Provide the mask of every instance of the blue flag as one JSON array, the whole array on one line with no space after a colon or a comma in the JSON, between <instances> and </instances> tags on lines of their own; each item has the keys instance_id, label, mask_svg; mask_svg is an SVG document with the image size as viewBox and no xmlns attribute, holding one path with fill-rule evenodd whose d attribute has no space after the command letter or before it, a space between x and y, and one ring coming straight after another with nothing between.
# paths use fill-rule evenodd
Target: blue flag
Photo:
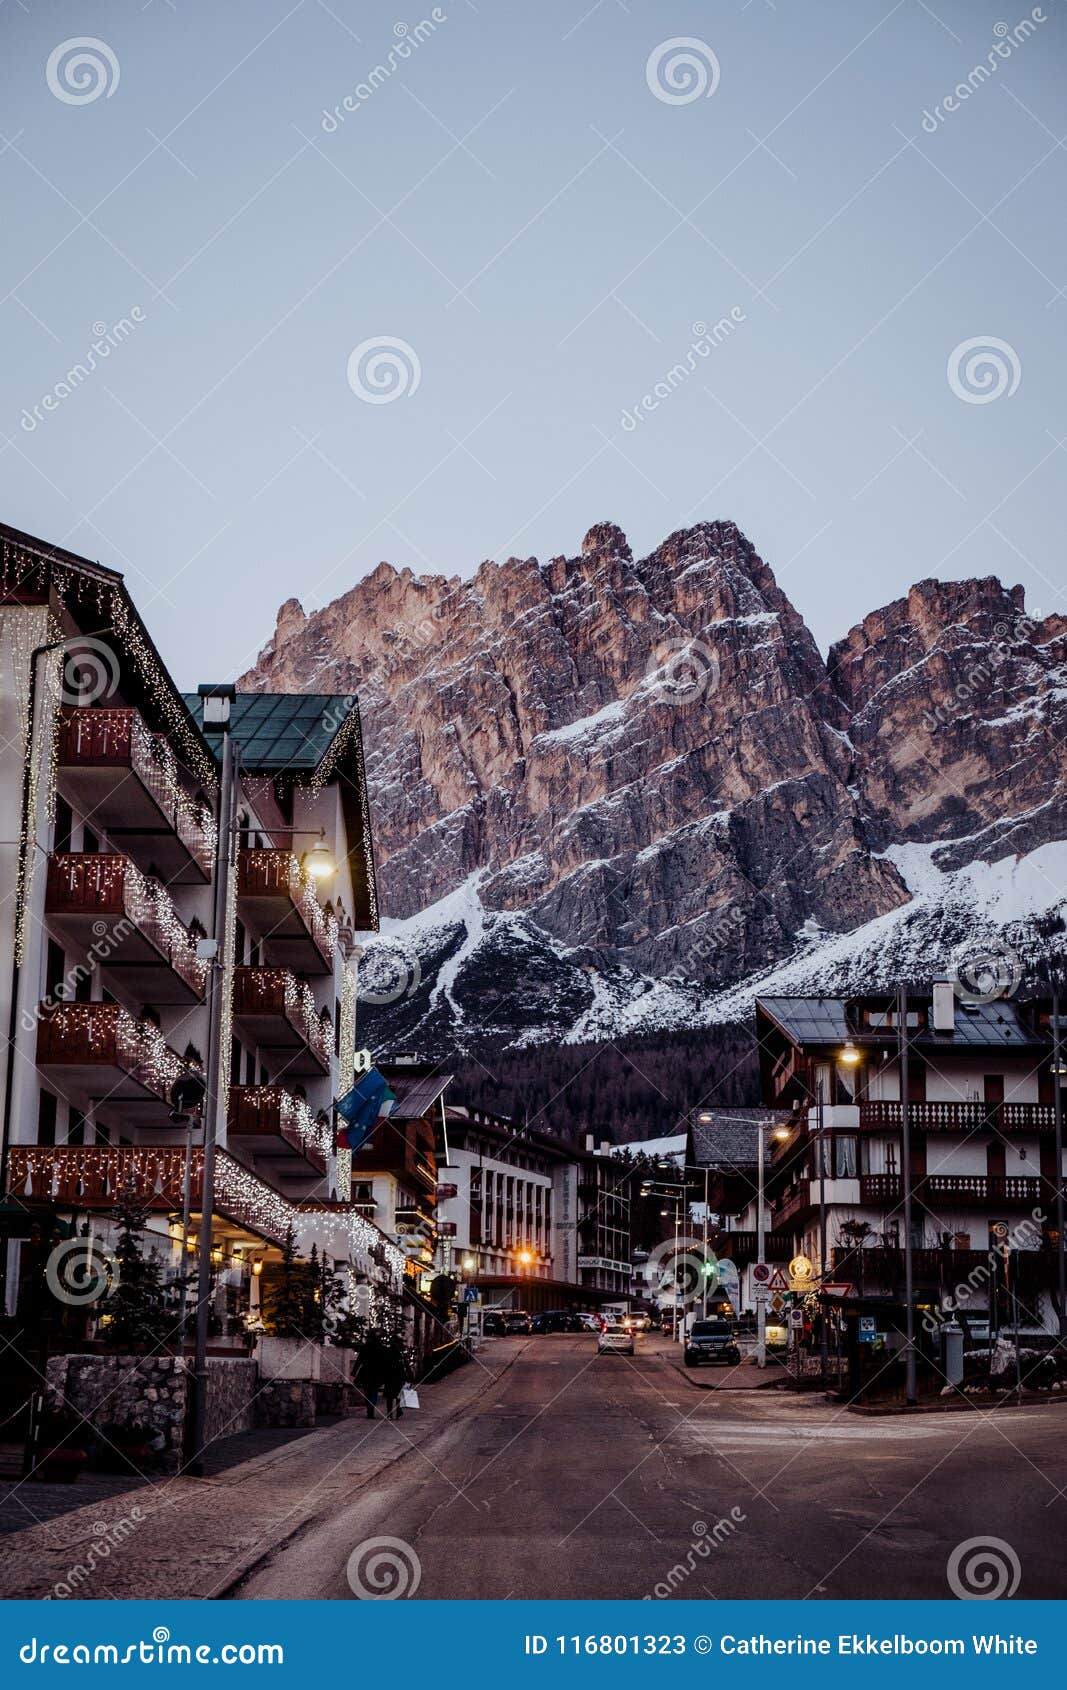
<instances>
[{"instance_id":1,"label":"blue flag","mask_svg":"<svg viewBox=\"0 0 1067 1690\"><path fill-rule=\"evenodd\" d=\"M397 1100L384 1078L377 1069L371 1068L344 1097L335 1103L336 1114L343 1123L338 1133L338 1146L356 1153L370 1137L380 1120L389 1116Z\"/></svg>"}]
</instances>

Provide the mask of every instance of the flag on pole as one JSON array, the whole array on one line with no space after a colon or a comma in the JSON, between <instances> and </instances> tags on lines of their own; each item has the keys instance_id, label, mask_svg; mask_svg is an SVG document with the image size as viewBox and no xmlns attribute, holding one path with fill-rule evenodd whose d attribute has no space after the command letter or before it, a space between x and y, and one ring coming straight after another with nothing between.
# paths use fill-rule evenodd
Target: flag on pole
<instances>
[{"instance_id":1,"label":"flag on pole","mask_svg":"<svg viewBox=\"0 0 1067 1690\"><path fill-rule=\"evenodd\" d=\"M339 1148L347 1148L353 1152L358 1151L369 1138L380 1121L389 1116L398 1100L377 1068L371 1068L346 1095L335 1103L336 1113L342 1124L339 1128L337 1142Z\"/></svg>"}]
</instances>

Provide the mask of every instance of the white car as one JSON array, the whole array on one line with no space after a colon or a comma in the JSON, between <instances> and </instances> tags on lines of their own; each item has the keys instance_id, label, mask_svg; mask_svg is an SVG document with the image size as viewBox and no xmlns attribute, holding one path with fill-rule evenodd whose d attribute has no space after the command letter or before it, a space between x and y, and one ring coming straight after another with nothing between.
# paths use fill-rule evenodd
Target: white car
<instances>
[{"instance_id":1,"label":"white car","mask_svg":"<svg viewBox=\"0 0 1067 1690\"><path fill-rule=\"evenodd\" d=\"M598 1337L596 1354L615 1353L627 1354L631 1356L635 1354L634 1336L632 1330L618 1321L609 1321Z\"/></svg>"}]
</instances>

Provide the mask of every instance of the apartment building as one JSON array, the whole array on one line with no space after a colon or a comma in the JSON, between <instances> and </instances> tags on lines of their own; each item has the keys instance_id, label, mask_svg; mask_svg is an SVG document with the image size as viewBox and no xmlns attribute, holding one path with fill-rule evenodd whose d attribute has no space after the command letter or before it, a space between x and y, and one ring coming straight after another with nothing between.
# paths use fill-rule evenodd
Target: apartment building
<instances>
[{"instance_id":1,"label":"apartment building","mask_svg":"<svg viewBox=\"0 0 1067 1690\"><path fill-rule=\"evenodd\" d=\"M453 1077L409 1055L376 1064L397 1099L389 1116L377 1126L369 1141L352 1158L352 1199L357 1208L404 1251L409 1277L425 1291L435 1267L438 1241L438 1145L444 1143L444 1098Z\"/></svg>"},{"instance_id":2,"label":"apartment building","mask_svg":"<svg viewBox=\"0 0 1067 1690\"><path fill-rule=\"evenodd\" d=\"M609 1297L630 1293L629 1199L624 1177L588 1152L578 1151L547 1134L535 1133L508 1119L453 1103L445 1110L449 1161L439 1169L444 1196L439 1208L448 1254L442 1261L465 1283L477 1286L485 1304L530 1308L596 1308Z\"/></svg>"},{"instance_id":3,"label":"apartment building","mask_svg":"<svg viewBox=\"0 0 1067 1690\"><path fill-rule=\"evenodd\" d=\"M14 1316L48 1217L106 1240L118 1194L129 1190L148 1210L156 1249L179 1274L201 1228L202 1123L194 1117L191 1135L172 1119L174 1085L214 1069L217 1082L213 1331L237 1339L257 1313L259 1275L292 1231L301 1254L315 1247L354 1276L399 1292L404 1256L351 1201L350 1157L335 1149L332 1100L352 1084L355 1055L356 962L351 932L378 924L358 706L332 697L179 693L117 573L0 526L0 657L6 681L0 706L0 851L11 896L0 905L0 1010L12 1037L1 1076L4 1310ZM220 790L229 766L232 823L219 846ZM215 969L220 1015L209 1025L207 970Z\"/></svg>"},{"instance_id":4,"label":"apartment building","mask_svg":"<svg viewBox=\"0 0 1067 1690\"><path fill-rule=\"evenodd\" d=\"M756 1004L764 1102L788 1113L788 1134L769 1151L767 1189L772 1232L795 1242L819 1272L825 1213L827 1277L852 1283L864 1292L898 1294L902 1280L904 1180L913 1193L912 1240L917 1292L927 1299L960 1283L989 1260L990 1249L1011 1244L1024 1325L1052 1327L1053 1237L1063 1168L1056 1165L1053 1054L1048 1001L962 1001L948 983L906 995L911 1163L903 1168L900 1014L896 998L874 994L850 998L764 998Z\"/></svg>"}]
</instances>

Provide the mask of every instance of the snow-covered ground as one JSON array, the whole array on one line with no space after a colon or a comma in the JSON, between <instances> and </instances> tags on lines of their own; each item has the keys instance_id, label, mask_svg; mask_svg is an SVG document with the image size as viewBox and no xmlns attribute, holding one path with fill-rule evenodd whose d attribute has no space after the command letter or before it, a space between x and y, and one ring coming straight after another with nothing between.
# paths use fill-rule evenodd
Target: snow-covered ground
<instances>
[{"instance_id":1,"label":"snow-covered ground","mask_svg":"<svg viewBox=\"0 0 1067 1690\"><path fill-rule=\"evenodd\" d=\"M885 852L912 894L909 903L846 934L829 933L810 921L797 933L794 954L713 994L678 976L658 980L624 967L596 968L522 912L492 910L481 901L482 872L472 874L459 888L410 919L384 921L380 937L365 937L371 974L376 952L399 953L426 988L419 999L412 995L410 1031L445 1012L460 1046L483 1030L476 993L461 990L466 972L483 969L495 983L506 966L509 1009L492 1031L507 1033L515 1044L594 1041L746 1019L757 995L826 994L896 985L901 978L927 979L938 973L973 975L992 968L1013 990L1028 963L1042 954L1046 942L1036 924L1063 916L1067 902L1067 840L1044 845L1028 854L946 870L938 862L961 843L894 846ZM546 968L559 976L561 1004L579 995L584 1007L570 1015L546 1014L543 983ZM524 999L525 958L541 984L535 1010Z\"/></svg>"}]
</instances>

